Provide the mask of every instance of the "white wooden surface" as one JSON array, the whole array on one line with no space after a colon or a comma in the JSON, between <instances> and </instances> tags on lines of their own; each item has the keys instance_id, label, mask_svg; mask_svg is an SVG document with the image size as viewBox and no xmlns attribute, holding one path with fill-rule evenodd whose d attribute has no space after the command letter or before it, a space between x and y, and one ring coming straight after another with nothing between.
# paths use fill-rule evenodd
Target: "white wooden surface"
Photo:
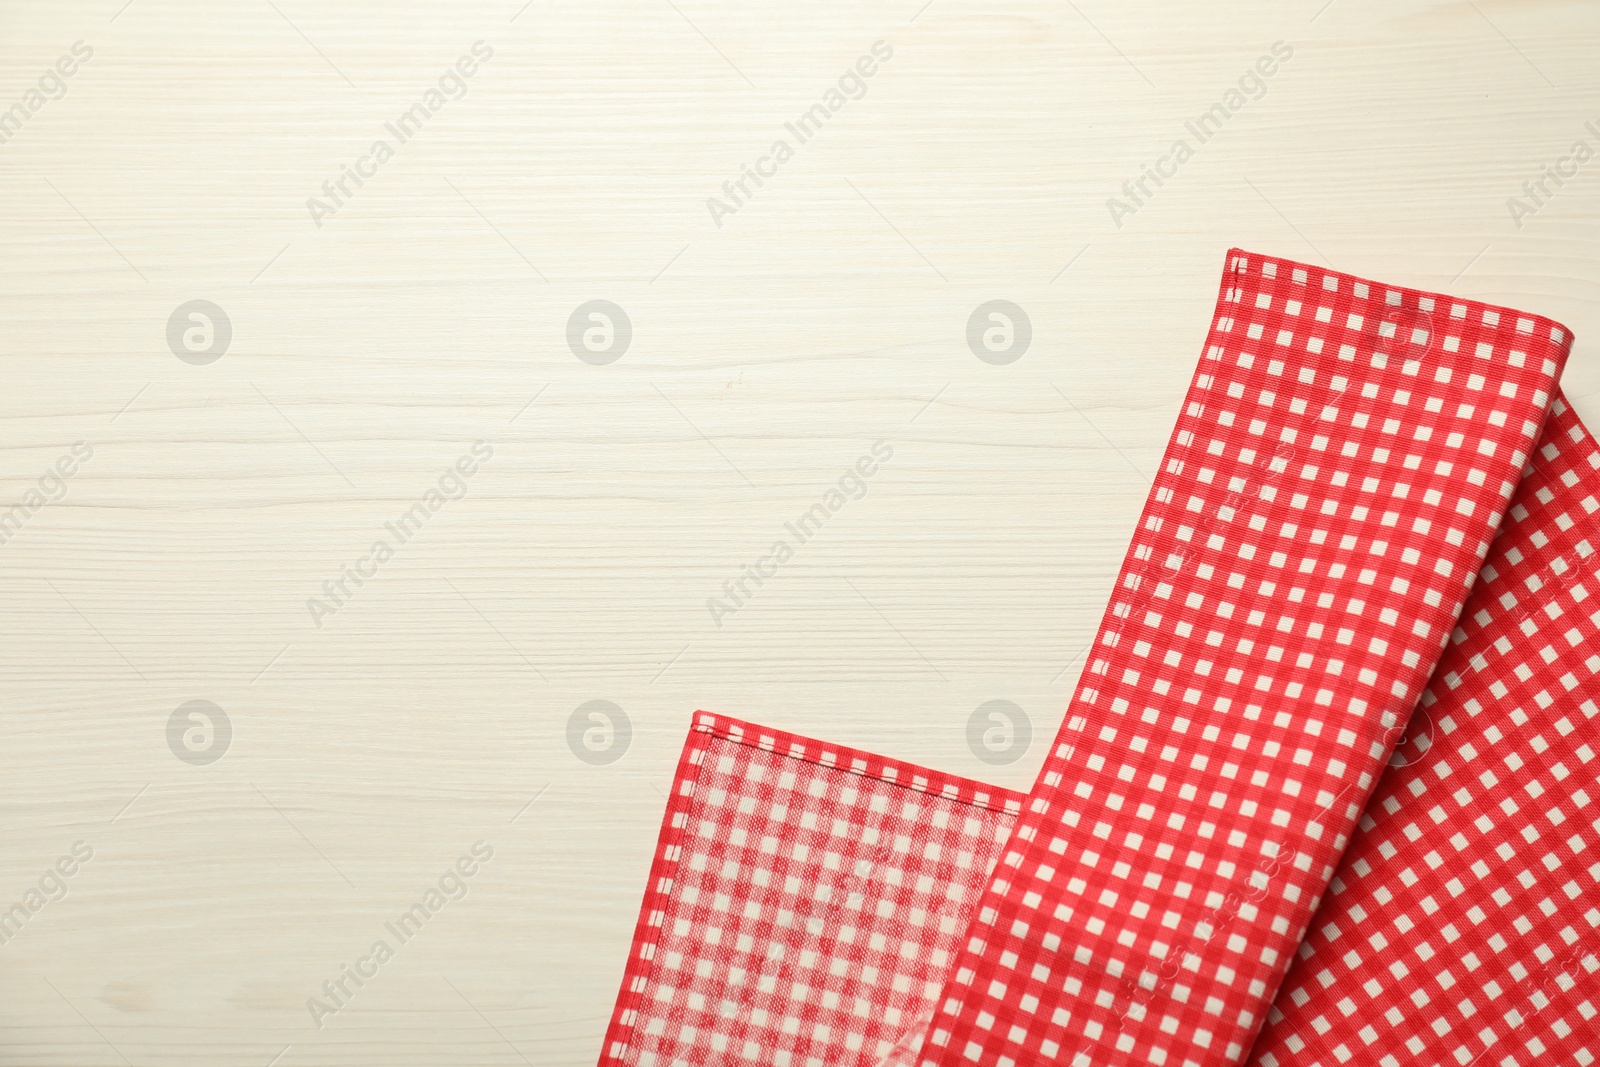
<instances>
[{"instance_id":1,"label":"white wooden surface","mask_svg":"<svg viewBox=\"0 0 1600 1067\"><path fill-rule=\"evenodd\" d=\"M1579 335L1566 386L1582 414L1600 421L1600 162L1589 162L1518 228L1505 202L1600 127L1600 9L1583 2L990 3L491 2L20 0L0 10L0 110L18 101L80 39L94 55L0 147L0 490L8 508L80 439L94 455L0 550L4 642L0 657L0 911L19 902L78 840L94 853L0 950L0 1065L592 1064L620 975L670 770L693 708L704 707L1026 788L1060 715L1203 340L1224 252L1233 244L1554 315ZM880 438L895 455L745 606L716 627L706 606ZM334 615L314 626L306 605L480 438L494 457ZM466 86L319 228L305 206L479 39L494 50ZM306 1005L479 840L494 857L320 1029ZM714 224L705 204L881 39L894 55L739 211ZM1281 40L1294 57L1119 228L1105 205ZM979 361L964 340L968 314L989 299L1014 300L1032 319L1032 346L1009 366ZM1025 708L1036 737L1016 763L989 767L967 749L967 718L991 698ZM593 298L625 307L635 334L621 360L594 367L567 349L567 315ZM193 366L168 350L167 316L192 298L220 304L234 332L223 358ZM596 698L624 708L634 732L622 759L591 766L567 746L568 716ZM191 765L168 747L168 717L191 699L224 708L234 734L220 761Z\"/></svg>"}]
</instances>

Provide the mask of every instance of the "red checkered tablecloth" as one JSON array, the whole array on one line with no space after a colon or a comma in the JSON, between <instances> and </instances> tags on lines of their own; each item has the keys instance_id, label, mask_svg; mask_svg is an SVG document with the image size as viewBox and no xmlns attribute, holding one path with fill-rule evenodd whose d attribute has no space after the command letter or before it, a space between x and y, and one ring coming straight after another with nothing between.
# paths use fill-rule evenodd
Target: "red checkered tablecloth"
<instances>
[{"instance_id":1,"label":"red checkered tablecloth","mask_svg":"<svg viewBox=\"0 0 1600 1067\"><path fill-rule=\"evenodd\" d=\"M957 941L1023 802L1019 793L700 711L680 760L622 990L600 1062L654 1067L740 1062L775 1067L827 1067L842 1063L884 1061L925 1025Z\"/></svg>"},{"instance_id":2,"label":"red checkered tablecloth","mask_svg":"<svg viewBox=\"0 0 1600 1067\"><path fill-rule=\"evenodd\" d=\"M602 1064L654 1067L703 1064L1156 1067L1382 1064L1590 1062L1594 1009L1571 993L1599 965L1589 948L1600 917L1589 725L1599 659L1592 536L1600 465L1592 442L1555 390L1572 338L1551 319L1231 250L1201 359L1082 678L1035 787L1025 796L701 712L682 759Z\"/></svg>"},{"instance_id":3,"label":"red checkered tablecloth","mask_svg":"<svg viewBox=\"0 0 1600 1067\"><path fill-rule=\"evenodd\" d=\"M1585 1065L1600 1057L1594 975L1600 970L1600 721L1600 448L1559 397L1524 480L1421 705L1369 804L1284 984L1250 1061L1258 1067L1334 1067L1353 1062L1387 1067Z\"/></svg>"}]
</instances>

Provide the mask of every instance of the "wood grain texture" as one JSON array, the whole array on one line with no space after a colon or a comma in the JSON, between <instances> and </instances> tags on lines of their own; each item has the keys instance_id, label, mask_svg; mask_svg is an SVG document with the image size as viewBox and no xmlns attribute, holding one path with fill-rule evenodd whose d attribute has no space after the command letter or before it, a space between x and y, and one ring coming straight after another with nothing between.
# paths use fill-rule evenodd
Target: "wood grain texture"
<instances>
[{"instance_id":1,"label":"wood grain texture","mask_svg":"<svg viewBox=\"0 0 1600 1067\"><path fill-rule=\"evenodd\" d=\"M1235 245L1546 313L1578 334L1565 385L1581 415L1600 423L1600 161L1583 166L1517 227L1505 202L1600 127L1600 10L1579 0L1186 4L898 2L739 5L692 0L611 3L74 0L9 4L0 15L0 113L81 39L94 54L0 146L0 500L18 504L77 440L94 455L0 547L5 649L0 654L0 913L81 840L95 853L0 949L0 1065L262 1066L592 1064L618 982L674 758L697 706L1026 789L1060 717L1200 350L1225 250ZM306 1005L479 840L495 855L320 1028ZM306 607L480 439L494 457L320 627ZM894 55L720 227L705 206L880 40ZM715 624L707 606L881 439L894 454L740 610ZM1119 227L1106 205L1281 40L1294 56ZM319 227L306 206L480 40L494 54ZM996 698L1026 709L1035 741L1014 764L987 766L966 744L973 709ZM968 350L967 317L992 298L1024 307L1034 336L1021 360L997 367ZM593 298L620 304L634 329L622 359L594 367L567 348L568 315ZM194 298L222 306L234 333L221 359L193 366L168 349L167 317ZM191 699L221 706L234 732L223 759L192 766L168 747L168 717ZM617 762L590 766L568 748L568 717L597 698L625 709L633 738Z\"/></svg>"}]
</instances>

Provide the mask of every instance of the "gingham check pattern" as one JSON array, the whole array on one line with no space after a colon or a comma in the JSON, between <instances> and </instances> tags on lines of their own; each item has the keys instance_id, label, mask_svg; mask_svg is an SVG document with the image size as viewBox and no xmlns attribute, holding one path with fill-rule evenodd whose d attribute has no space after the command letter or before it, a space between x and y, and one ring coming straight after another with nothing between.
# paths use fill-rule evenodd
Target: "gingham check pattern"
<instances>
[{"instance_id":1,"label":"gingham check pattern","mask_svg":"<svg viewBox=\"0 0 1600 1067\"><path fill-rule=\"evenodd\" d=\"M1600 448L1560 399L1452 641L1330 887L1251 1058L1256 1067L1339 1067L1353 1062L1381 1067L1585 1065L1600 1057L1596 996L1600 943L1600 559Z\"/></svg>"},{"instance_id":2,"label":"gingham check pattern","mask_svg":"<svg viewBox=\"0 0 1600 1067\"><path fill-rule=\"evenodd\" d=\"M1207 345L1076 697L970 930L923 1049L925 1065L1003 1067L1037 1063L1194 1065L1242 1061L1381 768L1436 664L1541 428L1571 339L1556 322L1236 251L1230 252Z\"/></svg>"},{"instance_id":3,"label":"gingham check pattern","mask_svg":"<svg viewBox=\"0 0 1600 1067\"><path fill-rule=\"evenodd\" d=\"M1003 1067L1058 1061L1077 1067L1143 1064L1184 1066L1243 1061L1361 808L1443 649L1545 419L1571 337L1552 321L1236 251L1230 253L1208 341L1078 692L964 943L923 1050L925 1065Z\"/></svg>"},{"instance_id":4,"label":"gingham check pattern","mask_svg":"<svg viewBox=\"0 0 1600 1067\"><path fill-rule=\"evenodd\" d=\"M1021 806L1022 794L700 711L681 758L629 964L601 1063L621 1067L679 1067L718 1063L760 1064L764 1067L821 1067L883 1060L925 1024L957 940Z\"/></svg>"},{"instance_id":5,"label":"gingham check pattern","mask_svg":"<svg viewBox=\"0 0 1600 1067\"><path fill-rule=\"evenodd\" d=\"M1548 414L1571 337L1550 320L1233 250L1229 254L1209 340L1067 719L980 898L948 940L928 949L922 996L934 1018L891 1034L824 1020L803 1049L820 1064L1207 1066L1244 1061L1370 793L1446 645ZM671 847L720 870L730 907L768 908L768 886L740 881L726 841L683 836L683 788L695 742L691 737L602 1064L801 1063L794 1038L849 999L882 1004L894 981L863 970L839 985L833 1003L782 997L759 1020L731 994L750 980L751 963L727 963L722 941L685 949L666 972L653 959L668 910L683 908L684 887L660 872ZM796 872L796 891L838 895L827 874ZM729 781L725 795L764 804L765 786ZM777 940L781 959L795 950L770 924L749 941ZM866 909L888 889L862 881L854 889ZM1346 1063L1356 1046L1335 1036L1331 1061ZM815 809L818 819L860 803L856 796ZM1335 1033L1331 1012L1323 1008L1311 1030ZM929 772L894 764L896 778Z\"/></svg>"}]
</instances>

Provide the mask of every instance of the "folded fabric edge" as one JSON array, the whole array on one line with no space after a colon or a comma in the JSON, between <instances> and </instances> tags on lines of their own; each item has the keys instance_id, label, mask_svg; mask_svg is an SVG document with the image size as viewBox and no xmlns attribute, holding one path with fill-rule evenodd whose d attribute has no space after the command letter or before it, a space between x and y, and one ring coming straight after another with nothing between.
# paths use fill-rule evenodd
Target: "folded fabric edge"
<instances>
[{"instance_id":1,"label":"folded fabric edge","mask_svg":"<svg viewBox=\"0 0 1600 1067\"><path fill-rule=\"evenodd\" d=\"M1542 314L1474 298L1452 296L1442 291L1395 284L1358 274L1301 263L1287 257L1268 255L1234 246L1228 249L1226 262L1231 265L1236 257L1241 256L1264 262L1273 262L1311 270L1349 282L1353 286L1362 285L1385 292L1388 303L1399 308L1420 306L1424 300L1436 304L1441 301L1466 308L1466 313L1488 311L1503 317L1526 321L1530 324L1526 329L1519 327L1519 332L1530 333L1536 327L1558 331L1569 340L1574 336L1573 331L1559 320Z\"/></svg>"},{"instance_id":2,"label":"folded fabric edge","mask_svg":"<svg viewBox=\"0 0 1600 1067\"><path fill-rule=\"evenodd\" d=\"M1600 711L1595 680L1600 674L1600 612L1587 612L1600 571L1600 446L1559 390L1542 439L1453 639L1405 733L1410 741L1382 775L1246 1062L1257 1067L1402 1067L1402 1063L1492 1063L1595 1062L1594 993L1579 981L1600 970L1594 939L1600 866L1583 862L1600 844L1600 819L1567 816L1595 803L1583 785L1599 794Z\"/></svg>"},{"instance_id":3,"label":"folded fabric edge","mask_svg":"<svg viewBox=\"0 0 1600 1067\"><path fill-rule=\"evenodd\" d=\"M712 741L723 740L771 753L976 808L1017 816L1026 797L1024 793L849 747L703 710L695 711L675 772L661 825L627 963L599 1060L599 1067L621 1067L625 1064L640 1003L651 977L663 921L666 914L683 849L687 818L706 753Z\"/></svg>"},{"instance_id":4,"label":"folded fabric edge","mask_svg":"<svg viewBox=\"0 0 1600 1067\"><path fill-rule=\"evenodd\" d=\"M1228 252L1204 355L1163 462L1163 477L1175 447L1195 428L1190 408L1212 384L1207 361L1230 341L1271 360L1299 345L1316 364L1361 353L1404 362L1408 375L1435 364L1471 373L1473 389L1482 389L1483 379L1519 379L1534 391L1501 394L1515 397L1526 445L1506 462L1504 498L1486 514L1476 556L1479 564L1500 523L1516 479L1554 401L1555 382L1571 348L1572 332L1557 320L1511 308L1373 280L1334 270L1234 248ZM1113 1051L1094 1038L1077 1045L1051 1021L1019 1011L1005 997L1044 995L1038 981L1007 967L1013 980L995 974L994 955L1037 962L1037 949L1004 931L1026 925L1011 914L1018 880L1012 875L1037 834L1032 823L1049 813L1048 794L1059 794L1071 776L1065 764L1075 755L1072 734L1095 735L1076 696L995 877L995 884L967 938L972 948L959 963L942 999L941 1016L930 1029L924 1065L963 1062L1008 1065L1037 1056L1075 1053L1073 1067L1179 1057L1186 1041L1159 1030L1135 1045L1126 1033L1112 1033ZM1241 1015L1237 1038L1200 1051L1213 1035L1195 1030L1195 1060L1238 1059L1248 1049L1264 1013L1246 1012ZM1305 325L1299 336L1261 334L1246 296L1292 300L1285 313ZM1141 592L1154 555L1136 557L1160 482L1144 512L1123 572ZM1122 577L1099 632L1119 634L1118 607L1131 615L1137 596L1126 596ZM1340 829L1312 882L1327 880L1349 839ZM1374 740L1391 750L1415 707L1414 703ZM1289 961L1280 956L1264 998L1257 994L1233 999L1269 1003ZM1362 772L1356 790L1362 803L1376 783L1377 775ZM1290 282L1305 289L1306 311L1287 289ZM1318 312L1344 312L1344 321L1308 315L1319 303ZM1325 304L1314 296L1319 284L1334 297ZM1426 669L1407 688L1420 694ZM1102 1048L1107 1059L1091 1058L1087 1048ZM1434 662L1450 632L1446 625ZM1471 588L1470 577L1460 597L1463 603ZM1248 342L1238 336L1244 326L1250 329ZM1462 564L1472 554L1457 548ZM1041 1045L1042 1031L1055 1031Z\"/></svg>"}]
</instances>

